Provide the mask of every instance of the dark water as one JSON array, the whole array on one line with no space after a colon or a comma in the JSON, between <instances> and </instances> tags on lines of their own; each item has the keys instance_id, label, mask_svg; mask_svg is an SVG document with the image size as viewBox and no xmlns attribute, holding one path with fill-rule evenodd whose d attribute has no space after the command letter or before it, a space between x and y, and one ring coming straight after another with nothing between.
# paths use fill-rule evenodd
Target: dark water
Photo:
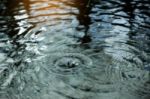
<instances>
[{"instance_id":1,"label":"dark water","mask_svg":"<svg viewBox=\"0 0 150 99\"><path fill-rule=\"evenodd\" d=\"M150 99L150 31L150 0L73 0L11 0L7 1L1 0L0 3L0 99Z\"/></svg>"}]
</instances>

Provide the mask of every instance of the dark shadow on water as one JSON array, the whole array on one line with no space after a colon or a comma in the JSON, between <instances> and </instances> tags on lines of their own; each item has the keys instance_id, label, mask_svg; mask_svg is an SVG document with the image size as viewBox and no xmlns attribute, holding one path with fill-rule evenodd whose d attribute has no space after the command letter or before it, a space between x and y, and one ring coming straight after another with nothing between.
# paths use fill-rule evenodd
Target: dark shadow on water
<instances>
[{"instance_id":1,"label":"dark shadow on water","mask_svg":"<svg viewBox=\"0 0 150 99\"><path fill-rule=\"evenodd\" d=\"M19 30L15 28L19 27L18 26L16 20L14 18L14 14L12 13L14 13L13 9L17 7L19 3L19 1L13 0L8 0L10 1L5 1L7 2L3 3L3 7L1 8L4 8L2 12L0 14L1 20L0 18L1 30L0 31L4 33L4 34L9 36L11 38L18 33Z\"/></svg>"}]
</instances>

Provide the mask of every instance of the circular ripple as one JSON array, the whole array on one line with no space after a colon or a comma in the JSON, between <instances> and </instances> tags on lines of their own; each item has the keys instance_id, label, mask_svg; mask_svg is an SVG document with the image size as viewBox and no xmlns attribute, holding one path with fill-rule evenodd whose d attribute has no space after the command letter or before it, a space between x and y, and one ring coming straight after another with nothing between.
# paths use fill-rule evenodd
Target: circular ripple
<instances>
[{"instance_id":1,"label":"circular ripple","mask_svg":"<svg viewBox=\"0 0 150 99\"><path fill-rule=\"evenodd\" d=\"M88 57L82 54L78 53L54 53L52 54L51 54L45 58L46 60L44 64L47 64L48 68L50 68L52 72L54 72L58 74L67 74L78 73L76 72L84 68L87 68L92 65L92 60Z\"/></svg>"},{"instance_id":2,"label":"circular ripple","mask_svg":"<svg viewBox=\"0 0 150 99\"><path fill-rule=\"evenodd\" d=\"M122 92L124 93L128 93L133 95L144 96L146 94L150 94L150 90L148 82L149 82L149 72L146 71L140 68L137 67L140 67L136 65L135 67L133 63L132 65L129 65L128 68L126 66L125 68L121 70L121 74L120 75L122 80L121 84L123 85L121 87L123 88Z\"/></svg>"}]
</instances>

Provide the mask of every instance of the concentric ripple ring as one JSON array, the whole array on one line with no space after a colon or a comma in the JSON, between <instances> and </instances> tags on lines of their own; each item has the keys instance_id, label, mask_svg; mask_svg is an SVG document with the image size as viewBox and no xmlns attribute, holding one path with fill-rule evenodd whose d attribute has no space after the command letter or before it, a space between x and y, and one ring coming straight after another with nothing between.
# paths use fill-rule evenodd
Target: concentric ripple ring
<instances>
[{"instance_id":1,"label":"concentric ripple ring","mask_svg":"<svg viewBox=\"0 0 150 99\"><path fill-rule=\"evenodd\" d=\"M87 56L83 54L79 53L53 53L49 55L48 55L46 59L48 60L45 61L45 65L46 63L49 69L50 68L52 72L64 74L76 73L78 71L84 68L88 68L89 67L93 64L91 59Z\"/></svg>"}]
</instances>

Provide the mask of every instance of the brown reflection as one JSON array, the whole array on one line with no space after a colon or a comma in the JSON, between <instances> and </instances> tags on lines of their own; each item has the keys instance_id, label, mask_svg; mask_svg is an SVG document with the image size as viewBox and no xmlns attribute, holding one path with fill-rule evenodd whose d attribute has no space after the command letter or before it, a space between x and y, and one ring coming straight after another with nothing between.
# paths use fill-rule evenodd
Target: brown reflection
<instances>
[{"instance_id":1,"label":"brown reflection","mask_svg":"<svg viewBox=\"0 0 150 99\"><path fill-rule=\"evenodd\" d=\"M81 26L83 25L84 27L85 36L83 38L82 37L80 41L83 43L86 43L91 42L91 37L87 34L89 33L87 33L89 29L89 25L91 24L91 20L89 16L92 6L92 4L91 0L76 0L76 3L80 13L79 14L77 17L79 21ZM83 28L78 27L77 29L79 30Z\"/></svg>"},{"instance_id":2,"label":"brown reflection","mask_svg":"<svg viewBox=\"0 0 150 99\"><path fill-rule=\"evenodd\" d=\"M93 0L52 0L47 2L48 4L48 6L44 7L40 7L38 8L37 6L36 11L38 11L34 13L34 16L29 14L31 9L30 8L30 4L33 4L37 2L42 4L39 5L45 4L44 3L47 1L43 1L39 0L35 1L23 0L23 1L25 8L27 11L30 17L33 18L41 16L53 16L57 18L61 17L62 15L65 16L65 15L70 14L76 15L76 13L72 12L66 13L61 13L53 12L53 8L55 12L56 9L60 10L65 8L61 8L59 4L58 5L59 2L63 3L64 7L67 6L74 7L78 9L79 10L79 14L78 15L77 13L77 18L80 24L77 28L78 31L83 30L85 33L85 35L81 40L82 43L86 43L91 41L91 39L87 32L88 32L89 26L91 24L91 20L89 16L91 9L93 5ZM48 11L49 9L49 13Z\"/></svg>"},{"instance_id":3,"label":"brown reflection","mask_svg":"<svg viewBox=\"0 0 150 99\"><path fill-rule=\"evenodd\" d=\"M30 9L30 0L22 0L23 3L28 15L29 15Z\"/></svg>"},{"instance_id":4,"label":"brown reflection","mask_svg":"<svg viewBox=\"0 0 150 99\"><path fill-rule=\"evenodd\" d=\"M33 12L35 16L31 15L30 15L32 11L30 10L33 10L29 7L36 2L41 3L41 5L45 3L46 1L38 0L34 1L26 0L9 0L7 3L7 10L5 11L5 15L7 14L13 18L10 19L14 21L9 23L14 26L7 26L11 28L11 32L7 33L12 37L18 33L18 30L14 28L20 27L17 24L16 20L14 18L15 14L14 13L14 9L18 9L19 11L19 3L23 3L23 5L22 5L26 11L26 12L29 16L31 18L35 20L36 20L35 17L44 16L50 16L54 15L54 17L58 18L63 15L64 16L68 14L68 13L56 13L51 12L51 10L59 8L60 9L64 9L60 7L58 3L60 2L63 3L64 6L69 6L77 8L79 10L79 14L77 14L73 12L71 13L70 11L69 14L77 15L76 16L80 24L77 28L77 30L82 31L84 31L85 35L84 37L79 40L83 43L86 43L91 42L91 38L88 33L89 27L90 23L91 25L91 20L89 16L89 15L94 4L97 0L51 0L47 1L48 4L48 6L46 7L42 7L36 8L35 12ZM15 13L19 14L16 10ZM54 3L49 3L49 2L53 2ZM42 21L42 18L41 20L38 21Z\"/></svg>"},{"instance_id":5,"label":"brown reflection","mask_svg":"<svg viewBox=\"0 0 150 99\"><path fill-rule=\"evenodd\" d=\"M84 25L85 27L85 31L86 33L89 28L89 24L91 23L91 19L90 19L89 15L91 8L91 3L90 5L88 0L79 0L81 1L77 0L76 0L76 4L78 8L80 13L79 14L77 17L80 23L80 25Z\"/></svg>"}]
</instances>

